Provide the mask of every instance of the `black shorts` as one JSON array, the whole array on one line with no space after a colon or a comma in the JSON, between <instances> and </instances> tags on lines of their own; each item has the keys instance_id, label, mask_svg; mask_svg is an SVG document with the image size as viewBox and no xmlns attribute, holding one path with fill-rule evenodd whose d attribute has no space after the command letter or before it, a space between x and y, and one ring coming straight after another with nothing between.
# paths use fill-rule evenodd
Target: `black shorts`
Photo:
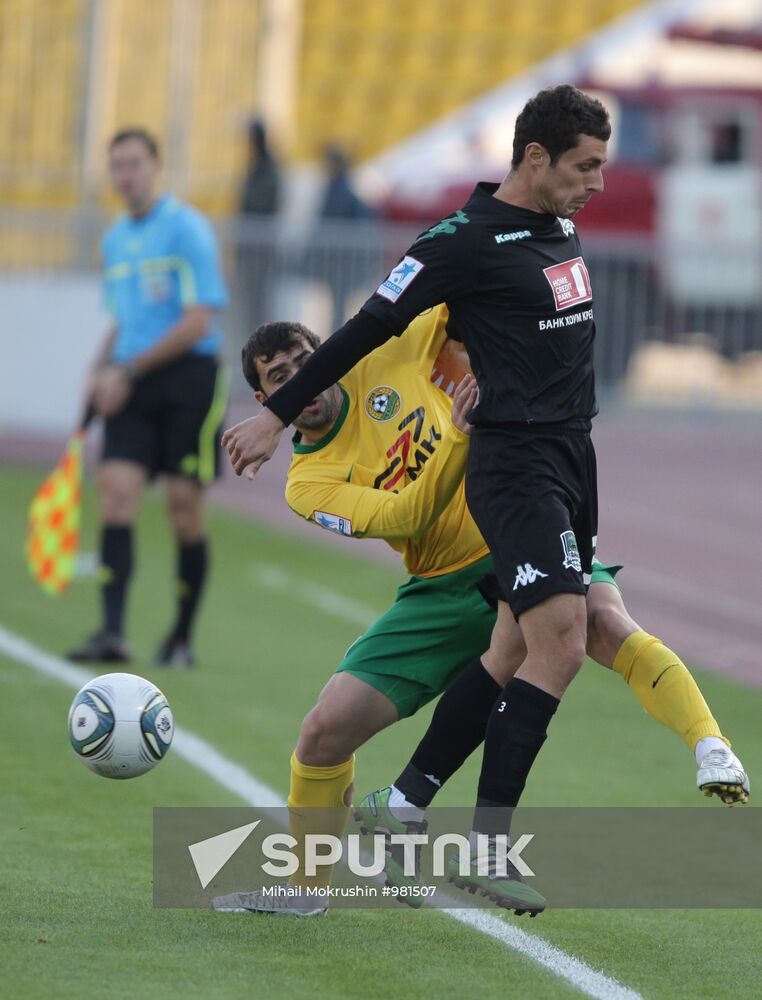
<instances>
[{"instance_id":1,"label":"black shorts","mask_svg":"<svg viewBox=\"0 0 762 1000\"><path fill-rule=\"evenodd\" d=\"M585 593L590 582L597 532L597 477L595 452L588 432L559 428L532 427L476 427L472 437L466 483L467 503L490 549L501 589L516 617L557 593Z\"/></svg>"},{"instance_id":2,"label":"black shorts","mask_svg":"<svg viewBox=\"0 0 762 1000\"><path fill-rule=\"evenodd\" d=\"M132 393L124 409L105 422L102 461L121 460L133 462L145 468L151 478L160 473L197 479L204 485L218 477L220 470L220 437L227 401L227 372L210 356L191 355L146 375L135 382Z\"/></svg>"}]
</instances>

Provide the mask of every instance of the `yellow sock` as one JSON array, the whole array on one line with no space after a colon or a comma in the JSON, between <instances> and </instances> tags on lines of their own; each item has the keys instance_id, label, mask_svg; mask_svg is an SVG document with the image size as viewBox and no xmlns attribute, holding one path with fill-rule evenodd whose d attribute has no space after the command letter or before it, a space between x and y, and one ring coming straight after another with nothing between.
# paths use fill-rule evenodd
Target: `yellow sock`
<instances>
[{"instance_id":1,"label":"yellow sock","mask_svg":"<svg viewBox=\"0 0 762 1000\"><path fill-rule=\"evenodd\" d=\"M720 737L729 747L731 743L723 736L694 679L679 657L657 638L640 630L628 636L619 648L612 668L623 677L647 712L682 738L692 751L699 740L708 736Z\"/></svg>"},{"instance_id":2,"label":"yellow sock","mask_svg":"<svg viewBox=\"0 0 762 1000\"><path fill-rule=\"evenodd\" d=\"M345 799L354 779L355 757L341 764L327 767L312 766L301 763L293 752L291 759L291 777L288 801L290 834L298 840L294 852L300 859L299 869L291 878L293 884L312 889L328 887L331 881L332 867L320 866L315 876L306 876L304 869L303 843L305 834L331 834L340 838L344 833L349 813L349 804Z\"/></svg>"}]
</instances>

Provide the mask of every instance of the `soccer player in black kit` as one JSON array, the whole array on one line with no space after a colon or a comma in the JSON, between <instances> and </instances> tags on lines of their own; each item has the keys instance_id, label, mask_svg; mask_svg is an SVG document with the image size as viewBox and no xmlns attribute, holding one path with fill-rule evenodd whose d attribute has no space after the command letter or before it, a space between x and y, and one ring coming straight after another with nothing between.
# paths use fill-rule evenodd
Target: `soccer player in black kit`
<instances>
[{"instance_id":1,"label":"soccer player in black kit","mask_svg":"<svg viewBox=\"0 0 762 1000\"><path fill-rule=\"evenodd\" d=\"M496 835L504 834L560 699L583 662L586 636L585 592L590 579L597 532L596 460L590 436L591 420L596 412L593 366L594 319L592 286L572 219L594 193L601 192L611 123L603 105L569 85L542 90L525 105L516 122L511 170L501 184L479 183L465 206L420 236L359 312L313 354L296 376L268 400L263 413L228 430L223 438L236 472L252 474L272 455L283 430L307 403L377 346L403 331L417 314L443 301L450 309L449 333L466 345L479 386L479 402L469 417L474 426L466 481L468 504L493 556L502 595L519 623L527 649L526 659L497 700L488 724L472 836L472 875L465 883L488 889L497 902L534 913L545 906L541 895L523 884L509 863L507 877L495 877L501 870Z\"/></svg>"}]
</instances>

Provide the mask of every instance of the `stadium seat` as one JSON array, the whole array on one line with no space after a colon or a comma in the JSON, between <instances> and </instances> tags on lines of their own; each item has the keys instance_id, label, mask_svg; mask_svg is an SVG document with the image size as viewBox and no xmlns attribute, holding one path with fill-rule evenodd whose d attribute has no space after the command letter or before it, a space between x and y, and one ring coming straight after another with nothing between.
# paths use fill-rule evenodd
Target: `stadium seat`
<instances>
[{"instance_id":1,"label":"stadium seat","mask_svg":"<svg viewBox=\"0 0 762 1000\"><path fill-rule=\"evenodd\" d=\"M337 0L313 0L303 6L303 36L297 157L314 159L327 135L353 145L359 158L374 154L469 100L578 40L607 21L638 5L634 0L617 0L572 4L555 0L542 4L508 4L494 0L464 5L460 0L419 0L415 5L395 0L372 4L341 3ZM349 73L354 91L361 94L372 81L375 91L390 95L384 106L384 125L359 131L354 98L337 96L327 114L323 96L332 76L345 83ZM405 94L404 104L391 96Z\"/></svg>"},{"instance_id":2,"label":"stadium seat","mask_svg":"<svg viewBox=\"0 0 762 1000\"><path fill-rule=\"evenodd\" d=\"M0 6L0 129L6 141L0 161L0 206L67 208L97 196L107 209L117 206L94 157L84 172L82 137L87 135L92 156L118 127L137 123L156 131L166 147L170 185L205 209L217 213L232 210L244 168L246 123L258 110L258 57L261 46L261 5L245 0L202 0L186 5L167 0L94 4L88 0L5 0ZM594 0L572 4L565 0L509 4L499 0L464 3L460 0L386 0L367 4L351 0L304 0L301 5L293 149L278 151L297 160L317 160L327 140L340 141L358 161L379 152L636 6L639 0ZM36 243L35 264L60 261L60 241L48 244ZM17 240L13 261L23 261L27 237Z\"/></svg>"}]
</instances>

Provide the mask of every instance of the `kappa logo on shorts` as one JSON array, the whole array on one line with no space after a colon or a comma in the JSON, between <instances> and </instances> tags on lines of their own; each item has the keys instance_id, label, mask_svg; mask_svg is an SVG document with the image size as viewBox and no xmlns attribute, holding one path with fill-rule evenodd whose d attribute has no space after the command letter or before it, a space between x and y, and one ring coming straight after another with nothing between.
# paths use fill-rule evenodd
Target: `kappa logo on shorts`
<instances>
[{"instance_id":1,"label":"kappa logo on shorts","mask_svg":"<svg viewBox=\"0 0 762 1000\"><path fill-rule=\"evenodd\" d=\"M516 565L517 573L513 588L513 592L520 586L525 586L534 583L537 578L547 578L548 574L542 572L538 569L534 568L531 564L525 562L524 566Z\"/></svg>"},{"instance_id":2,"label":"kappa logo on shorts","mask_svg":"<svg viewBox=\"0 0 762 1000\"><path fill-rule=\"evenodd\" d=\"M401 408L401 398L399 392L388 386L378 386L369 391L365 401L365 412L372 419L379 422L391 420L398 414Z\"/></svg>"},{"instance_id":3,"label":"kappa logo on shorts","mask_svg":"<svg viewBox=\"0 0 762 1000\"><path fill-rule=\"evenodd\" d=\"M347 536L352 536L352 524L351 520L327 512L313 511L313 520L321 527L334 532Z\"/></svg>"},{"instance_id":4,"label":"kappa logo on shorts","mask_svg":"<svg viewBox=\"0 0 762 1000\"><path fill-rule=\"evenodd\" d=\"M424 267L423 263L410 256L405 256L401 262L393 269L387 279L377 288L376 293L392 302L396 302L402 294Z\"/></svg>"},{"instance_id":5,"label":"kappa logo on shorts","mask_svg":"<svg viewBox=\"0 0 762 1000\"><path fill-rule=\"evenodd\" d=\"M585 302L592 300L592 289L589 275L582 256L542 269L554 294L556 311L562 311Z\"/></svg>"},{"instance_id":6,"label":"kappa logo on shorts","mask_svg":"<svg viewBox=\"0 0 762 1000\"><path fill-rule=\"evenodd\" d=\"M567 569L571 568L578 572L581 572L581 561L576 539L574 532L570 530L563 532L560 536L564 554L563 563L563 568Z\"/></svg>"}]
</instances>

